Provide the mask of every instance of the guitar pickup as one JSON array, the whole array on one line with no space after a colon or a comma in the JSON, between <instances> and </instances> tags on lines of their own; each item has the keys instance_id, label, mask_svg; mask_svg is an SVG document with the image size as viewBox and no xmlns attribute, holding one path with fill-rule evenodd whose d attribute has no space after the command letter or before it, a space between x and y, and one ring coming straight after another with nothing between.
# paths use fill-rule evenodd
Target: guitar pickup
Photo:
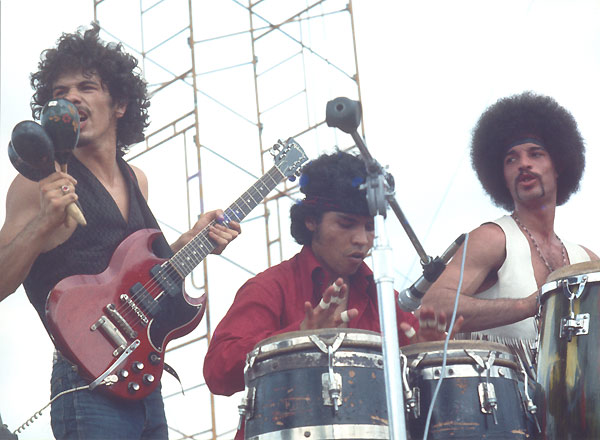
<instances>
[{"instance_id":1,"label":"guitar pickup","mask_svg":"<svg viewBox=\"0 0 600 440\"><path fill-rule=\"evenodd\" d=\"M117 356L124 351L127 345L127 341L122 334L114 324L107 317L103 315L90 327L91 331L99 330L106 336L107 336L116 348L113 352L113 356Z\"/></svg>"},{"instance_id":2,"label":"guitar pickup","mask_svg":"<svg viewBox=\"0 0 600 440\"><path fill-rule=\"evenodd\" d=\"M147 290L140 282L136 282L129 290L132 299L135 298L135 302L144 313L150 317L154 317L160 310L160 306L158 302Z\"/></svg>"},{"instance_id":3,"label":"guitar pickup","mask_svg":"<svg viewBox=\"0 0 600 440\"><path fill-rule=\"evenodd\" d=\"M150 272L154 279L159 285L167 295L173 297L177 295L181 292L181 278L177 277L177 273L174 271L170 271L158 265L151 268Z\"/></svg>"}]
</instances>

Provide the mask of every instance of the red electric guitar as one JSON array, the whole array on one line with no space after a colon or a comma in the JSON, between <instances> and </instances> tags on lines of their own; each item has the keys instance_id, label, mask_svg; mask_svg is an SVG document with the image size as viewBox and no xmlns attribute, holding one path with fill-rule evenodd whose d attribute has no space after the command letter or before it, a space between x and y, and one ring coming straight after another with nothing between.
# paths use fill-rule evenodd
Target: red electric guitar
<instances>
[{"instance_id":1,"label":"red electric guitar","mask_svg":"<svg viewBox=\"0 0 600 440\"><path fill-rule=\"evenodd\" d=\"M154 229L143 229L132 234L117 247L106 270L98 275L75 275L60 281L49 294L46 305L47 322L56 346L61 353L79 367L80 374L91 380L90 390L102 385L101 389L125 399L134 400L144 398L156 388L163 373L165 349L168 341L189 334L200 322L204 314L206 297L192 298L184 292L184 278L216 247L208 235L208 225L170 259L161 259L152 252L152 242L161 233ZM280 141L274 147L275 165L224 212L227 220L241 221L285 178L298 174L300 167L307 159L303 150L292 138L284 143Z\"/></svg>"}]
</instances>

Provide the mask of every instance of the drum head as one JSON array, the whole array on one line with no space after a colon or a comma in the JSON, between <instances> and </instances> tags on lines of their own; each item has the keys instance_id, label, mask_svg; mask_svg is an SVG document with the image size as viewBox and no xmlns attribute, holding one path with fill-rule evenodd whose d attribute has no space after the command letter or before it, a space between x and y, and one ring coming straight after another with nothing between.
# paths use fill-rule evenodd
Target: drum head
<instances>
[{"instance_id":1,"label":"drum head","mask_svg":"<svg viewBox=\"0 0 600 440\"><path fill-rule=\"evenodd\" d=\"M503 344L495 342L480 340L450 340L448 344L448 352L452 351L470 349L480 351L496 351L506 353L510 353L510 350ZM434 341L430 342L415 343L407 346L401 347L402 352L407 356L410 356L422 353L432 353L443 352L444 346L444 341Z\"/></svg>"},{"instance_id":2,"label":"drum head","mask_svg":"<svg viewBox=\"0 0 600 440\"><path fill-rule=\"evenodd\" d=\"M589 273L600 272L600 261L588 261L562 267L550 273L545 283L549 283L554 281L572 276L577 276L582 274Z\"/></svg>"},{"instance_id":3,"label":"drum head","mask_svg":"<svg viewBox=\"0 0 600 440\"><path fill-rule=\"evenodd\" d=\"M491 352L496 352L496 356L495 365L505 366L514 370L518 370L517 360L506 345L496 342L477 340L451 340L448 344L447 359L448 365L457 363L462 364L476 364L476 361L469 353L475 354L483 359L487 359ZM430 342L416 343L401 348L401 352L409 359L409 364L415 359L419 359L418 364L421 366L441 366L443 361L444 345L444 341L434 341Z\"/></svg>"}]
</instances>

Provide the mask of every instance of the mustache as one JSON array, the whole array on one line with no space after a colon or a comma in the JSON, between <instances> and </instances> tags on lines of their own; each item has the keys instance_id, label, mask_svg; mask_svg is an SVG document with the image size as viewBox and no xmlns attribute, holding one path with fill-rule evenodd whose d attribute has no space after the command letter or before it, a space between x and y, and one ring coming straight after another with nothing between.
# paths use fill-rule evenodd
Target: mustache
<instances>
[{"instance_id":1,"label":"mustache","mask_svg":"<svg viewBox=\"0 0 600 440\"><path fill-rule=\"evenodd\" d=\"M541 177L539 174L531 171L521 171L515 179L515 185L523 179L523 177L527 176L531 176L539 181L540 181Z\"/></svg>"}]
</instances>

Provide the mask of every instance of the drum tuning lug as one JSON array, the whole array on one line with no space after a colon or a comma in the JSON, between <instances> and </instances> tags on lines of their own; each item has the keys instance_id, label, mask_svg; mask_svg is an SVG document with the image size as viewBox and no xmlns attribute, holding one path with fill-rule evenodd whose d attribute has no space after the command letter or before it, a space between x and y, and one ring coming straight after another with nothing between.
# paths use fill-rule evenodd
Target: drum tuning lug
<instances>
[{"instance_id":1,"label":"drum tuning lug","mask_svg":"<svg viewBox=\"0 0 600 440\"><path fill-rule=\"evenodd\" d=\"M409 397L405 397L405 403L406 412L414 419L418 419L420 416L420 389L417 387L413 387L409 394L405 392L405 396L408 394Z\"/></svg>"},{"instance_id":2,"label":"drum tuning lug","mask_svg":"<svg viewBox=\"0 0 600 440\"><path fill-rule=\"evenodd\" d=\"M589 312L584 314L579 314L573 317L565 318L561 318L560 338L566 337L569 343L571 341L573 336L587 335L589 332L589 326L590 316Z\"/></svg>"},{"instance_id":3,"label":"drum tuning lug","mask_svg":"<svg viewBox=\"0 0 600 440\"><path fill-rule=\"evenodd\" d=\"M342 405L342 379L341 374L337 373L329 374L331 373L323 373L321 377L322 377L322 390L323 406L333 406L337 413L338 407Z\"/></svg>"},{"instance_id":4,"label":"drum tuning lug","mask_svg":"<svg viewBox=\"0 0 600 440\"><path fill-rule=\"evenodd\" d=\"M256 390L254 386L247 388L246 396L243 397L241 402L238 407L238 411L240 416L238 426L239 431L242 427L243 420L247 420L252 418L254 414L254 406L255 396Z\"/></svg>"},{"instance_id":5,"label":"drum tuning lug","mask_svg":"<svg viewBox=\"0 0 600 440\"><path fill-rule=\"evenodd\" d=\"M401 353L400 355L401 365L401 377L404 391L405 401L405 406L406 412L410 415L415 419L418 419L420 416L420 389L417 387L411 388L409 384L408 378L409 370L408 365L408 361L407 356Z\"/></svg>"},{"instance_id":6,"label":"drum tuning lug","mask_svg":"<svg viewBox=\"0 0 600 440\"><path fill-rule=\"evenodd\" d=\"M495 391L494 384L487 382L481 382L478 386L478 392L480 400L480 405L482 413L487 414L492 414L494 419L494 423L497 424L497 418L496 414L497 404L498 403Z\"/></svg>"}]
</instances>

